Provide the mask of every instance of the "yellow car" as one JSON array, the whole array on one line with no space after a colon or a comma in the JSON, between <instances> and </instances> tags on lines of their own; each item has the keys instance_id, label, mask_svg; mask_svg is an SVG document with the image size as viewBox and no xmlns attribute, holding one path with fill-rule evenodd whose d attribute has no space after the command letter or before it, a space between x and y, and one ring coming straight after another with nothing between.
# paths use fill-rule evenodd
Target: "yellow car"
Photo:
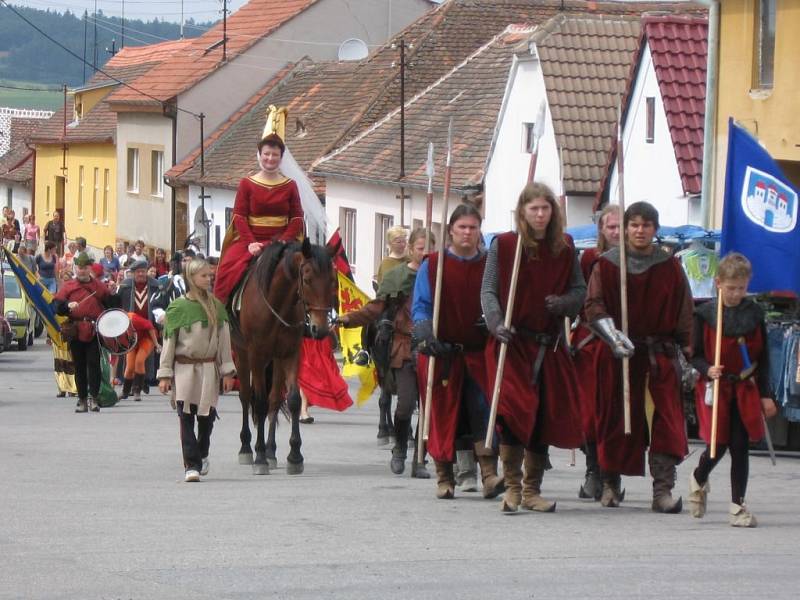
<instances>
[{"instance_id":1,"label":"yellow car","mask_svg":"<svg viewBox=\"0 0 800 600\"><path fill-rule=\"evenodd\" d=\"M15 275L7 270L3 275L5 319L11 327L14 339L18 345L18 350L22 351L27 350L28 346L33 344L35 324L35 312L24 293L23 294Z\"/></svg>"}]
</instances>

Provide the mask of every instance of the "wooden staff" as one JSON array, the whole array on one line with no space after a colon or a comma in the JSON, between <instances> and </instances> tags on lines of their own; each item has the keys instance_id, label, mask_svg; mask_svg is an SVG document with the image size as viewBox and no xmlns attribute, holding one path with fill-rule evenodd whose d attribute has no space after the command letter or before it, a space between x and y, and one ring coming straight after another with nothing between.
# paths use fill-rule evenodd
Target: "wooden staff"
<instances>
[{"instance_id":1,"label":"wooden staff","mask_svg":"<svg viewBox=\"0 0 800 600\"><path fill-rule=\"evenodd\" d=\"M498 357L497 370L493 388L492 400L484 447L490 450L493 446L493 441L496 419L508 345L506 342L501 342ZM512 319L522 252L522 235L518 230L507 305L504 320L504 327L510 329L512 325ZM539 142L544 132L546 109L545 101L542 99L534 126L533 134L534 138L528 176L528 183L533 182L535 175L538 160Z\"/></svg>"},{"instance_id":2,"label":"wooden staff","mask_svg":"<svg viewBox=\"0 0 800 600\"><path fill-rule=\"evenodd\" d=\"M429 142L428 149L428 153L426 165L426 172L428 179L428 185L426 199L426 218L425 222L426 230L426 235L424 248L425 256L430 252L430 240L432 224L433 198L433 179L435 174L434 163L434 146L432 142Z\"/></svg>"},{"instance_id":3,"label":"wooden staff","mask_svg":"<svg viewBox=\"0 0 800 600\"><path fill-rule=\"evenodd\" d=\"M710 453L711 460L716 458L716 447L720 378L716 377L713 381L713 392L712 415L711 430ZM715 343L714 366L720 368L722 338L723 330L722 322L723 318L723 301L721 295L721 290L718 286L717 295L717 309L716 322Z\"/></svg>"},{"instance_id":4,"label":"wooden staff","mask_svg":"<svg viewBox=\"0 0 800 600\"><path fill-rule=\"evenodd\" d=\"M435 338L438 334L438 328L441 305L441 292L444 263L446 228L448 209L448 203L451 179L453 118L451 117L449 122L446 161L440 230L439 249L433 304L432 330ZM422 433L422 440L417 441L418 462L423 463L425 451L424 446L428 439L430 430L432 394L436 361L436 356L430 356L428 362L425 401L422 415L423 419L420 429ZM432 172L432 146L429 146L429 158ZM431 214L432 212L432 185L429 178L429 186L431 201Z\"/></svg>"},{"instance_id":5,"label":"wooden staff","mask_svg":"<svg viewBox=\"0 0 800 600\"><path fill-rule=\"evenodd\" d=\"M621 329L625 336L629 336L627 285L626 236L623 230L621 242L619 246L620 280L621 324ZM621 120L621 105L618 112L617 145L618 191L620 214L624 216L625 208L624 181L624 162ZM626 436L631 434L630 376L630 361L629 357L622 357L623 402L624 416L624 429Z\"/></svg>"}]
</instances>

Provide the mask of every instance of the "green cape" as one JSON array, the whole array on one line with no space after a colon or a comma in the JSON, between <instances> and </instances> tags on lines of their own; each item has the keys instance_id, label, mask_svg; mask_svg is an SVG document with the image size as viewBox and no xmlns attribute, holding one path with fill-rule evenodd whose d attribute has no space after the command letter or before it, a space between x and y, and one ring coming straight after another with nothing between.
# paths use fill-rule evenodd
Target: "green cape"
<instances>
[{"instance_id":1,"label":"green cape","mask_svg":"<svg viewBox=\"0 0 800 600\"><path fill-rule=\"evenodd\" d=\"M165 338L171 337L177 330L183 328L188 331L195 322L201 322L203 327L208 327L208 317L203 307L199 302L188 299L184 296L173 301L168 307L166 311L166 317L164 330L163 334ZM228 316L224 305L215 298L213 298L214 305L216 306L218 323L221 324L228 321Z\"/></svg>"},{"instance_id":2,"label":"green cape","mask_svg":"<svg viewBox=\"0 0 800 600\"><path fill-rule=\"evenodd\" d=\"M385 274L376 295L379 299L395 298L401 295L408 297L412 296L417 275L417 271L410 268L407 264L403 264L392 269Z\"/></svg>"}]
</instances>

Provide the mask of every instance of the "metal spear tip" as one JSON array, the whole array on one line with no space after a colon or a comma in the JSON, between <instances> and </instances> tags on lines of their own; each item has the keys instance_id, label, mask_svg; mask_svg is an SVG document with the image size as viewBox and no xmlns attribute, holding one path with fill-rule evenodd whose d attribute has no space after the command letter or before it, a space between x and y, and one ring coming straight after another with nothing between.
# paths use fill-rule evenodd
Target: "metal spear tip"
<instances>
[{"instance_id":1,"label":"metal spear tip","mask_svg":"<svg viewBox=\"0 0 800 600\"><path fill-rule=\"evenodd\" d=\"M536 118L534 123L533 134L536 139L540 139L544 135L546 112L546 102L544 98L543 98L540 103Z\"/></svg>"},{"instance_id":2,"label":"metal spear tip","mask_svg":"<svg viewBox=\"0 0 800 600\"><path fill-rule=\"evenodd\" d=\"M426 166L426 174L429 179L433 178L435 173L434 164L434 146L433 142L429 142L428 147L428 152Z\"/></svg>"}]
</instances>

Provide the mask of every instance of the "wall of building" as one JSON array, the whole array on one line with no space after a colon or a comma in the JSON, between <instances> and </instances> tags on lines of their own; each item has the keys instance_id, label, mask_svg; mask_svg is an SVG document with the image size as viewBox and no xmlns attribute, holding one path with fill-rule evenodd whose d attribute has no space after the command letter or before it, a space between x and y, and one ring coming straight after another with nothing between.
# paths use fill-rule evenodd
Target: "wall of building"
<instances>
[{"instance_id":1,"label":"wall of building","mask_svg":"<svg viewBox=\"0 0 800 600\"><path fill-rule=\"evenodd\" d=\"M85 237L89 246L100 248L116 241L117 208L115 183L117 176L116 150L112 144L73 144L68 147L65 173L62 169L62 147L58 145L41 145L36 148L36 192L37 196L36 213L37 222L43 227L51 218L56 209L57 179L66 174L64 185L64 221L68 238ZM97 187L95 191L95 171L97 175ZM81 167L83 176L81 186Z\"/></svg>"},{"instance_id":2,"label":"wall of building","mask_svg":"<svg viewBox=\"0 0 800 600\"><path fill-rule=\"evenodd\" d=\"M725 167L727 155L727 118L733 117L757 136L774 158L785 161L800 162L800 121L797 116L800 105L800 77L798 77L797 58L800 54L800 3L795 0L777 0L777 9L774 72L774 87L770 90L753 90L754 59L757 49L755 42L755 17L758 4L757 0L725 0L721 5L720 36L719 86L716 137L716 152L712 214L717 228L721 225Z\"/></svg>"},{"instance_id":3,"label":"wall of building","mask_svg":"<svg viewBox=\"0 0 800 600\"><path fill-rule=\"evenodd\" d=\"M236 193L235 190L229 190L218 188L205 188L205 195L210 197L205 199L204 207L207 218L210 222L208 229L209 235L207 255L212 256L219 256L227 226L226 217L226 209L232 210ZM198 186L190 185L188 189L188 236L194 231L194 237L204 237L204 228L200 222L199 213L201 206L200 193L202 189ZM206 252L206 246L201 244L201 251Z\"/></svg>"},{"instance_id":4,"label":"wall of building","mask_svg":"<svg viewBox=\"0 0 800 600\"><path fill-rule=\"evenodd\" d=\"M163 183L163 171L160 177L152 172L151 151L163 152L165 172L170 167L172 154L172 121L159 113L143 113L121 112L117 116L117 136L116 157L119 167L116 180L119 217L117 232L119 238L131 241L141 239L149 246L169 249L171 244L171 189ZM139 177L138 192L128 191L128 148L137 148L139 152ZM152 180L154 176L162 181L163 191L161 196L156 195L157 190L152 189Z\"/></svg>"},{"instance_id":5,"label":"wall of building","mask_svg":"<svg viewBox=\"0 0 800 600\"><path fill-rule=\"evenodd\" d=\"M326 179L326 212L330 235L341 226L340 220L341 208L356 209L356 257L349 256L355 275L356 284L366 293L374 295L371 283L375 270L376 259L379 264L381 250L376 243L376 223L379 214L393 216L394 225L400 225L400 203L398 199L399 189L395 186L386 186L369 184L332 177ZM406 194L411 196L411 200L406 200L405 211L405 226L410 229L414 227L414 220L420 226L424 225L426 209L426 190L406 189ZM442 193L434 193L433 220L435 225L434 231L438 241L442 206ZM448 214L458 205L459 197L455 194L451 194Z\"/></svg>"},{"instance_id":6,"label":"wall of building","mask_svg":"<svg viewBox=\"0 0 800 600\"><path fill-rule=\"evenodd\" d=\"M22 216L31 209L31 188L14 182L6 181L0 181L0 205L11 207L15 212L16 217L22 225Z\"/></svg>"},{"instance_id":7,"label":"wall of building","mask_svg":"<svg viewBox=\"0 0 800 600\"><path fill-rule=\"evenodd\" d=\"M307 56L315 60L336 60L340 43L351 38L358 38L364 41L372 50L428 10L431 5L424 0L323 0L316 3L238 56L194 86L179 97L179 106L192 112L205 114L204 126L206 134L210 133L290 62L295 62ZM200 145L199 122L191 114L178 113L177 161Z\"/></svg>"},{"instance_id":8,"label":"wall of building","mask_svg":"<svg viewBox=\"0 0 800 600\"><path fill-rule=\"evenodd\" d=\"M665 111L649 48L647 46L642 54L627 116L623 129L624 165L624 192L626 205L639 201L647 201L654 205L659 212L661 225L676 226L688 224L702 225L698 214L690 218L688 199L684 194ZM646 100L649 96L655 99L653 142L647 142L647 113ZM619 177L615 161L609 182L610 200L614 204L619 202Z\"/></svg>"}]
</instances>

